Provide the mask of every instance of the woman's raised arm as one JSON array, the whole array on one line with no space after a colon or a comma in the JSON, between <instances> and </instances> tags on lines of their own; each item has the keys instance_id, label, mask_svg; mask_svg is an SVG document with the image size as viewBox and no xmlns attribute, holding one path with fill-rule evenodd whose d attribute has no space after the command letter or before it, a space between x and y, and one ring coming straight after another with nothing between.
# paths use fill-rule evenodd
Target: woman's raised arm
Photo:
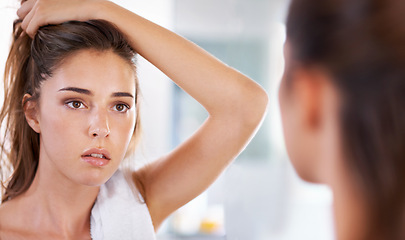
<instances>
[{"instance_id":1,"label":"woman's raised arm","mask_svg":"<svg viewBox=\"0 0 405 240\"><path fill-rule=\"evenodd\" d=\"M204 191L224 169L244 148L254 134L261 122L267 106L267 96L263 89L252 80L224 64L197 46L172 32L153 23L111 2L96 0L79 1L75 0L68 1L60 0L30 0L24 4L18 13L20 18L24 18L23 27L29 35L34 35L39 26L47 24L55 24L70 20L76 20L103 19L113 23L123 32L132 47L141 55L162 71L180 87L198 101L208 111L209 116L205 122L193 136L170 153L139 170L136 174L138 183L143 186L143 195L150 211L155 228L171 213Z\"/></svg>"}]
</instances>

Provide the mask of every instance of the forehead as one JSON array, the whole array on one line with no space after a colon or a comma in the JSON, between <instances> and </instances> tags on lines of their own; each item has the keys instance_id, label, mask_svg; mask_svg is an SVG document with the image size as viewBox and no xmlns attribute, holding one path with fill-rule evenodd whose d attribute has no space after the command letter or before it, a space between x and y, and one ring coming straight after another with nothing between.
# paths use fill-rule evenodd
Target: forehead
<instances>
[{"instance_id":1,"label":"forehead","mask_svg":"<svg viewBox=\"0 0 405 240\"><path fill-rule=\"evenodd\" d=\"M131 92L131 93L135 94L135 71L133 66L115 53L110 51L83 50L73 54L62 61L62 62L55 70L50 78L43 82L43 90L51 88L78 87L101 93L107 93L121 91Z\"/></svg>"}]
</instances>

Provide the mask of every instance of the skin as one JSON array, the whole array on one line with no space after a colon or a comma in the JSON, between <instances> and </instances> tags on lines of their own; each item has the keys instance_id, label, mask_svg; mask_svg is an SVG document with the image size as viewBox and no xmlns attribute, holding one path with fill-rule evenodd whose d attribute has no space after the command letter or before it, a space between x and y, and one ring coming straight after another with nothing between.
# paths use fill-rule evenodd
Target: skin
<instances>
[{"instance_id":1,"label":"skin","mask_svg":"<svg viewBox=\"0 0 405 240\"><path fill-rule=\"evenodd\" d=\"M135 14L108 1L94 0L31 0L24 3L17 13L23 21L22 26L30 37L34 35L39 26L47 24L56 24L71 20L103 19L112 22L124 33L132 47L141 55L157 67L178 85L204 106L210 116L195 134L167 155L142 168L136 172L135 184L145 188L140 188L149 210L156 230L168 215L203 192L244 148L254 134L263 119L267 104L267 94L254 81L225 65L192 43L173 33ZM60 105L60 100L51 107L60 107L60 111L69 116L66 120L51 114L47 114L45 106L47 97L52 98L53 90L66 86L58 85L58 80L50 79L41 87L42 101L37 113L35 103L26 108L26 118L32 128L43 135L40 150L40 165L48 161L47 166L40 166L41 175L38 170L38 183L33 184L27 193L7 202L0 207L0 235L10 239L28 236L44 239L89 239L90 211L98 192L98 187L110 177L123 157L133 129L135 116L129 112L123 115L112 110L113 102L111 96L112 91L135 92L130 69L111 53L82 52L80 57L73 57L65 64L61 66L58 72L71 82L92 91L94 96L82 96L84 101L91 102L89 110L73 110ZM114 161L104 168L98 169L82 163L77 157L87 147L101 147L109 148ZM60 138L72 145L66 155L62 156L51 145ZM81 71L77 79L69 75L80 72L82 61L86 61L86 71ZM104 62L108 59L117 68L105 67ZM41 223L31 228L26 228L36 221L39 214ZM92 136L93 131L98 131L97 140ZM100 61L95 61L97 53L101 55ZM68 192L64 189L60 190L60 186L68 186ZM64 146L58 145L59 151L64 151ZM53 133L42 128L52 128ZM27 211L34 206L37 211ZM70 131L63 128L70 124ZM67 161L70 169L65 169ZM44 181L51 177L53 181ZM87 68L94 70L87 73ZM104 84L96 84L101 80Z\"/></svg>"},{"instance_id":2,"label":"skin","mask_svg":"<svg viewBox=\"0 0 405 240\"><path fill-rule=\"evenodd\" d=\"M88 219L90 215L85 215L84 210L89 211L98 194L99 186L108 180L117 169L126 151L135 123L135 103L134 98L125 96L117 97L111 96L117 92L124 93L134 96L135 92L134 72L128 64L114 53L85 50L74 55L65 61L61 67L53 73L53 77L43 82L39 104L31 101L26 106L26 117L29 124L36 132L40 133L40 153L39 166L34 180L29 190L11 201L5 203L2 209L1 226L7 229L13 229L7 233L12 236L24 229L24 238L44 238L35 233L40 229L53 238L58 238L59 232L63 233L63 238L74 239L89 239L89 223L82 219ZM102 167L96 167L82 160L81 156L86 150L92 148L106 149L110 153L111 159L107 165ZM91 94L80 93L66 89L71 87L90 90ZM76 209L82 209L83 213L78 214L62 207L69 204ZM43 217L43 212L47 213L49 218ZM61 226L55 225L55 219ZM15 219L17 224L9 219ZM30 211L34 214L25 214ZM69 219L74 221L63 221ZM129 109L123 106L128 105Z\"/></svg>"},{"instance_id":3,"label":"skin","mask_svg":"<svg viewBox=\"0 0 405 240\"><path fill-rule=\"evenodd\" d=\"M355 184L356 180L347 166L343 153L341 149L338 111L341 98L337 89L332 83L331 77L325 70L318 66L302 66L291 58L292 50L287 40L284 51L286 66L285 73L279 91L279 98L285 141L288 153L296 171L302 179L309 182L326 184L331 187L334 197L335 227L337 239L346 240L354 240L363 239L367 220L367 213L364 207L365 200Z\"/></svg>"}]
</instances>

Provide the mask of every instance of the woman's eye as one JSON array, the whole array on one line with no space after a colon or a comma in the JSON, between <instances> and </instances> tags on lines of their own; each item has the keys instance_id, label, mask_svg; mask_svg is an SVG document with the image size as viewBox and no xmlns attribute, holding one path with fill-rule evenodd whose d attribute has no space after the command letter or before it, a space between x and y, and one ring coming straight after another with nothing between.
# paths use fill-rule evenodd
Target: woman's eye
<instances>
[{"instance_id":1,"label":"woman's eye","mask_svg":"<svg viewBox=\"0 0 405 240\"><path fill-rule=\"evenodd\" d=\"M85 107L83 103L79 101L71 101L67 103L66 103L68 107L75 109L80 109Z\"/></svg>"},{"instance_id":2,"label":"woman's eye","mask_svg":"<svg viewBox=\"0 0 405 240\"><path fill-rule=\"evenodd\" d=\"M116 111L121 112L126 112L129 108L130 107L125 104L117 104L112 108Z\"/></svg>"}]
</instances>

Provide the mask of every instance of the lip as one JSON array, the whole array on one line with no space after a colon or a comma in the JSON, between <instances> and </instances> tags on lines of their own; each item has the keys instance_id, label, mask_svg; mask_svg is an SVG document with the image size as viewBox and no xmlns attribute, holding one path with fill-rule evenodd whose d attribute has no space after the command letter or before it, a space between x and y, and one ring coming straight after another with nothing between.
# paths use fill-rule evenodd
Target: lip
<instances>
[{"instance_id":1,"label":"lip","mask_svg":"<svg viewBox=\"0 0 405 240\"><path fill-rule=\"evenodd\" d=\"M100 167L103 166L107 165L110 161L111 160L111 156L109 152L105 149L101 148L93 148L86 150L81 156L82 160L94 166ZM102 154L104 158L92 157L91 154Z\"/></svg>"},{"instance_id":2,"label":"lip","mask_svg":"<svg viewBox=\"0 0 405 240\"><path fill-rule=\"evenodd\" d=\"M111 160L110 154L106 149L102 148L92 148L90 149L89 149L84 152L83 151L82 157L83 157L93 154L102 154L107 160Z\"/></svg>"}]
</instances>

